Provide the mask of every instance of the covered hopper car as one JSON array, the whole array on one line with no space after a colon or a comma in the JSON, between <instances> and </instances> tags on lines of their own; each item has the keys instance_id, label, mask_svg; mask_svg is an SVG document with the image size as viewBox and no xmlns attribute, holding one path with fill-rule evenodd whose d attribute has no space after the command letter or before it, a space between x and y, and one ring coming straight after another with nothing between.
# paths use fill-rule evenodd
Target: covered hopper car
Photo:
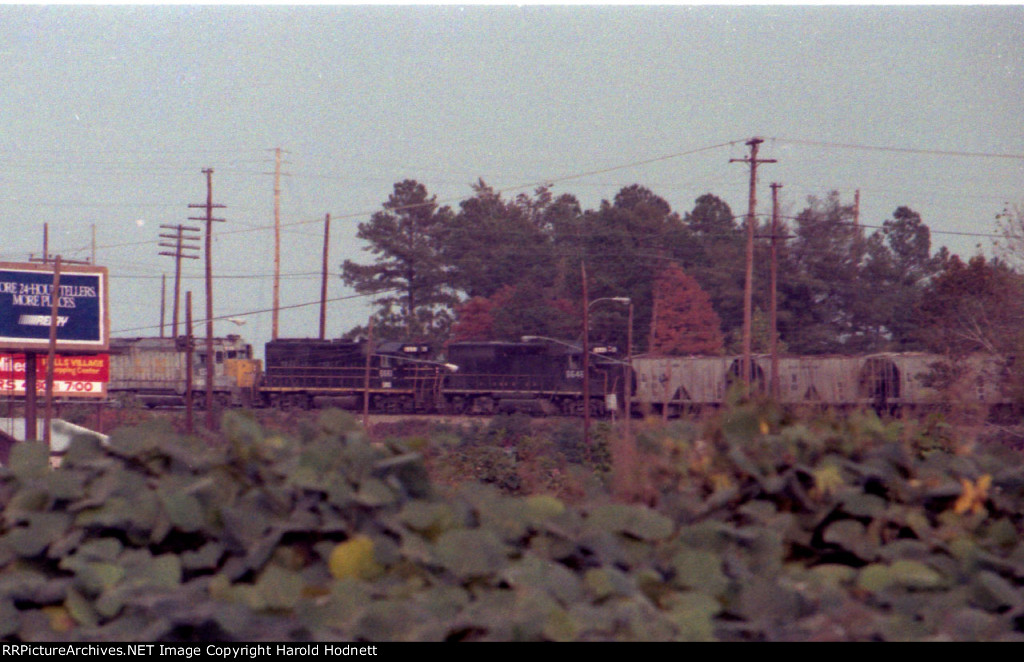
<instances>
[{"instance_id":1,"label":"covered hopper car","mask_svg":"<svg viewBox=\"0 0 1024 662\"><path fill-rule=\"evenodd\" d=\"M991 406L1009 406L1010 398L1004 390L1007 363L1004 358L985 355L970 356L953 363L945 356L923 353L884 353L859 356L799 356L778 358L778 399L781 404L792 406L824 406L840 408L868 407L887 412L934 407L942 404L954 382L959 386L958 395L965 402ZM740 373L740 358L733 356L718 357L638 357L631 362L634 375L632 406L676 415L684 411L721 405L727 390ZM753 356L752 361L752 390L756 393L770 393L771 362L768 356Z\"/></svg>"}]
</instances>

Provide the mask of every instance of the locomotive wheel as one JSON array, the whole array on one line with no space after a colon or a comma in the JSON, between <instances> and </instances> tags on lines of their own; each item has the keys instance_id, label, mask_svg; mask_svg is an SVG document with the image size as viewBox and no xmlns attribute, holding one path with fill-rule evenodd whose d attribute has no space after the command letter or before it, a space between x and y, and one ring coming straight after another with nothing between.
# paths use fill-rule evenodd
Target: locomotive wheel
<instances>
[{"instance_id":1,"label":"locomotive wheel","mask_svg":"<svg viewBox=\"0 0 1024 662\"><path fill-rule=\"evenodd\" d=\"M462 396L454 396L449 403L449 408L452 413L458 415L464 414L466 410L466 399Z\"/></svg>"},{"instance_id":2,"label":"locomotive wheel","mask_svg":"<svg viewBox=\"0 0 1024 662\"><path fill-rule=\"evenodd\" d=\"M305 394L297 393L281 394L277 400L277 406L282 410L288 411L290 410L309 409L309 399Z\"/></svg>"},{"instance_id":3,"label":"locomotive wheel","mask_svg":"<svg viewBox=\"0 0 1024 662\"><path fill-rule=\"evenodd\" d=\"M118 392L114 397L114 407L119 408L128 409L140 407L141 402L135 393L129 392Z\"/></svg>"}]
</instances>

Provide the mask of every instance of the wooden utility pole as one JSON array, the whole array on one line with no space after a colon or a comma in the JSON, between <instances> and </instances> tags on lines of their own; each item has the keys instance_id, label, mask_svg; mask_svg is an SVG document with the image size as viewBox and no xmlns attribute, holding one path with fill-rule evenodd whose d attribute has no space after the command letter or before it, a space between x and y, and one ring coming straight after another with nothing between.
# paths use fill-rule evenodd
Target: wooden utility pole
<instances>
[{"instance_id":1,"label":"wooden utility pole","mask_svg":"<svg viewBox=\"0 0 1024 662\"><path fill-rule=\"evenodd\" d=\"M771 229L771 261L770 322L770 350L771 364L770 391L772 399L778 402L780 395L778 356L777 303L777 251L779 211L778 200L778 190L783 185L779 183L771 183L773 207Z\"/></svg>"},{"instance_id":2,"label":"wooden utility pole","mask_svg":"<svg viewBox=\"0 0 1024 662\"><path fill-rule=\"evenodd\" d=\"M35 351L25 352L25 371L26 375L25 390L25 441L38 440L37 419L37 383L38 379L37 368L37 355Z\"/></svg>"},{"instance_id":3,"label":"wooden utility pole","mask_svg":"<svg viewBox=\"0 0 1024 662\"><path fill-rule=\"evenodd\" d=\"M325 338L326 322L326 311L327 289L329 251L330 214L325 214L325 221L322 266L321 298L320 307L319 334L319 339L323 340Z\"/></svg>"},{"instance_id":4,"label":"wooden utility pole","mask_svg":"<svg viewBox=\"0 0 1024 662\"><path fill-rule=\"evenodd\" d=\"M190 204L189 208L203 208L206 212L204 217L189 217L189 220L200 220L206 222L205 246L206 263L205 267L206 297L206 424L208 429L213 430L215 426L213 407L213 386L215 374L215 360L213 346L213 312L212 289L212 225L213 221L224 222L224 219L213 218L213 209L225 207L221 204L213 204L212 199L212 168L207 168L201 171L206 175L207 197L205 204Z\"/></svg>"},{"instance_id":5,"label":"wooden utility pole","mask_svg":"<svg viewBox=\"0 0 1024 662\"><path fill-rule=\"evenodd\" d=\"M623 389L624 403L623 438L619 443L620 452L617 459L617 464L614 468L617 485L617 492L620 497L632 498L637 492L636 478L637 474L636 469L637 454L631 430L631 418L632 414L631 405L633 324L634 308L632 300L629 301L628 316L626 361L623 367Z\"/></svg>"},{"instance_id":6,"label":"wooden utility pole","mask_svg":"<svg viewBox=\"0 0 1024 662\"><path fill-rule=\"evenodd\" d=\"M172 336L176 338L179 334L179 312L181 269L181 259L199 259L198 253L199 249L198 245L200 229L197 227L179 224L175 225L161 225L160 228L173 231L175 234L159 234L159 247L171 249L170 251L160 251L159 255L175 257L175 270L172 315Z\"/></svg>"},{"instance_id":7,"label":"wooden utility pole","mask_svg":"<svg viewBox=\"0 0 1024 662\"><path fill-rule=\"evenodd\" d=\"M43 252L41 257L36 257L30 254L29 261L38 263L47 264L53 260L48 251L48 223L44 223L43 242ZM66 265L70 264L77 265L86 265L90 264L90 260L84 260L62 259L62 262Z\"/></svg>"},{"instance_id":8,"label":"wooden utility pole","mask_svg":"<svg viewBox=\"0 0 1024 662\"><path fill-rule=\"evenodd\" d=\"M192 398L193 386L193 360L194 338L192 322L192 290L186 292L186 386L185 394L186 412L186 430L187 434L192 434L193 430L193 402Z\"/></svg>"},{"instance_id":9,"label":"wooden utility pole","mask_svg":"<svg viewBox=\"0 0 1024 662\"><path fill-rule=\"evenodd\" d=\"M583 371L583 401L584 423L584 441L588 461L590 457L590 415L589 360L589 309L587 276L585 266L585 262L581 262L583 321L583 337L582 341L583 351L582 367Z\"/></svg>"},{"instance_id":10,"label":"wooden utility pole","mask_svg":"<svg viewBox=\"0 0 1024 662\"><path fill-rule=\"evenodd\" d=\"M160 338L165 338L165 325L166 293L166 274L161 274L161 287L160 310Z\"/></svg>"},{"instance_id":11,"label":"wooden utility pole","mask_svg":"<svg viewBox=\"0 0 1024 662\"><path fill-rule=\"evenodd\" d=\"M854 203L854 227L859 229L860 205L860 189L855 190Z\"/></svg>"},{"instance_id":12,"label":"wooden utility pole","mask_svg":"<svg viewBox=\"0 0 1024 662\"><path fill-rule=\"evenodd\" d=\"M368 334L366 346L366 354L364 376L363 423L364 428L369 434L369 413L370 395L372 358L374 351L374 317L371 315L368 322Z\"/></svg>"},{"instance_id":13,"label":"wooden utility pole","mask_svg":"<svg viewBox=\"0 0 1024 662\"><path fill-rule=\"evenodd\" d=\"M752 363L751 356L752 304L753 260L754 235L756 222L756 178L757 166L761 163L775 163L776 159L757 159L758 147L764 140L759 138L753 138L746 143L751 148L751 154L749 158L741 159L730 159L730 162L737 162L750 163L750 177L747 224L746 261L744 299L743 344L742 379L746 393L750 394L751 370Z\"/></svg>"},{"instance_id":14,"label":"wooden utility pole","mask_svg":"<svg viewBox=\"0 0 1024 662\"><path fill-rule=\"evenodd\" d=\"M49 333L45 387L45 414L43 439L49 447L51 443L51 428L53 408L53 386L56 351L58 312L61 260L61 255L55 257L53 283L50 297L51 301L51 311L49 323ZM30 386L26 382L26 391Z\"/></svg>"},{"instance_id":15,"label":"wooden utility pole","mask_svg":"<svg viewBox=\"0 0 1024 662\"><path fill-rule=\"evenodd\" d=\"M272 305L272 340L278 339L279 321L280 291L280 255L281 251L280 242L280 178L282 174L281 168L282 162L281 155L285 152L282 148L278 147L273 149L275 156L274 185L274 225L275 229L273 298Z\"/></svg>"},{"instance_id":16,"label":"wooden utility pole","mask_svg":"<svg viewBox=\"0 0 1024 662\"><path fill-rule=\"evenodd\" d=\"M624 415L625 419L624 423L627 439L631 441L630 429L631 427L631 407L632 379L632 357L633 331L634 305L631 299L628 305L628 316L627 337L626 360L624 367L624 400L625 404Z\"/></svg>"}]
</instances>

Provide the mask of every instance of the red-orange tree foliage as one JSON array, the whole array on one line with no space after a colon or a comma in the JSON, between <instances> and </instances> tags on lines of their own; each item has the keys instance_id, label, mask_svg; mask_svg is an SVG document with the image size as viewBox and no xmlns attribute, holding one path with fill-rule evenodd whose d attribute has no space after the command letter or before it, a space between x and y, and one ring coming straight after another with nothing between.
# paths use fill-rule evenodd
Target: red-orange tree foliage
<instances>
[{"instance_id":1,"label":"red-orange tree foliage","mask_svg":"<svg viewBox=\"0 0 1024 662\"><path fill-rule=\"evenodd\" d=\"M580 332L579 307L564 299L548 297L544 291L528 284L518 286L506 285L489 297L473 297L456 309L456 320L452 327L451 340L455 342L466 341L490 341L494 340L515 341L525 335L536 335L560 338L573 338Z\"/></svg>"},{"instance_id":2,"label":"red-orange tree foliage","mask_svg":"<svg viewBox=\"0 0 1024 662\"><path fill-rule=\"evenodd\" d=\"M654 354L667 355L721 354L725 350L720 318L713 308L709 296L692 277L688 275L677 265L673 264L659 273L655 281L653 293L654 306L649 351Z\"/></svg>"}]
</instances>

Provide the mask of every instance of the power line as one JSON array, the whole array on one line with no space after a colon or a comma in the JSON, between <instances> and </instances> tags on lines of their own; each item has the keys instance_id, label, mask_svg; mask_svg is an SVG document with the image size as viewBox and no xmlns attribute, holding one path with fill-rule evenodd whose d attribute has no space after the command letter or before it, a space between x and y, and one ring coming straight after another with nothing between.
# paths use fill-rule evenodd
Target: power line
<instances>
[{"instance_id":1,"label":"power line","mask_svg":"<svg viewBox=\"0 0 1024 662\"><path fill-rule=\"evenodd\" d=\"M209 321L222 320L252 316L262 314L271 313L274 308L266 308L257 310L228 314L211 318ZM398 292L398 289L389 289L371 293L349 295L327 299L328 303L365 297L369 297ZM317 299L316 301L280 306L279 310L289 310L317 305L321 305L321 300ZM154 325L137 327L115 330L112 333L122 334L132 332L152 330L159 327ZM195 323L206 322L207 320L194 320Z\"/></svg>"},{"instance_id":2,"label":"power line","mask_svg":"<svg viewBox=\"0 0 1024 662\"><path fill-rule=\"evenodd\" d=\"M498 194L573 180L595 175L636 167L735 145L741 142L737 140L674 153L594 170L581 172L495 189ZM981 158L994 158L1024 160L1024 155L892 147L795 139L776 137L771 140L785 143L888 152ZM111 203L77 203L0 201L0 204L7 204L67 207L109 207ZM331 214L334 219L364 218L381 210L376 208L344 214ZM268 225L251 224L251 227L235 229L219 233L226 235L268 230ZM936 234L998 238L1002 235L978 233L932 230ZM472 198L472 196L459 196L423 204L443 205L460 202ZM103 245L97 248L108 249L137 246L154 242L150 241ZM290 228L321 222L319 218L280 224ZM167 207L175 205L159 203L142 203L131 206L140 207ZM247 153L254 150L209 150L210 153ZM394 208L397 212L412 207ZM98 149L96 153L109 153Z\"/></svg>"},{"instance_id":3,"label":"power line","mask_svg":"<svg viewBox=\"0 0 1024 662\"><path fill-rule=\"evenodd\" d=\"M1024 154L993 153L913 148L906 148L845 143L841 143L783 138L770 138L774 141L794 144L841 148L868 151L874 151L928 155L980 158L987 158L1020 160L1024 161Z\"/></svg>"}]
</instances>

